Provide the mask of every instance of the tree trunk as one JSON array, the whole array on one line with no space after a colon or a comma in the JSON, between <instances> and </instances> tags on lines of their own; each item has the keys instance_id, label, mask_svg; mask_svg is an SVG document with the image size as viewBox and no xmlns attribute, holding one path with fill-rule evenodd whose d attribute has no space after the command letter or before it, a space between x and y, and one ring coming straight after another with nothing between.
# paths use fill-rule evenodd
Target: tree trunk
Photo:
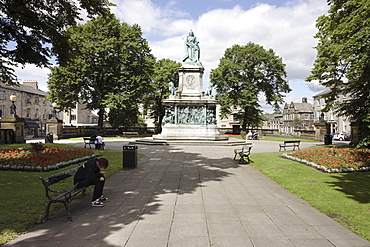
<instances>
[{"instance_id":1,"label":"tree trunk","mask_svg":"<svg viewBox=\"0 0 370 247\"><path fill-rule=\"evenodd\" d=\"M100 109L98 112L98 125L101 129L103 127L104 119L104 115L105 111L104 109Z\"/></svg>"}]
</instances>

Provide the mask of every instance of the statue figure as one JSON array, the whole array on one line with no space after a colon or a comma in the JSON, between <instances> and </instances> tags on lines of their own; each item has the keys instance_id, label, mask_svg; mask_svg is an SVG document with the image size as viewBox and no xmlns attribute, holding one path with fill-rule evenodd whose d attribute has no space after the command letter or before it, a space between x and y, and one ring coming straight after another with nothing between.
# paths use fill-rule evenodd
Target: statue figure
<instances>
[{"instance_id":1,"label":"statue figure","mask_svg":"<svg viewBox=\"0 0 370 247\"><path fill-rule=\"evenodd\" d=\"M212 95L212 85L210 84L208 84L207 91L206 89L205 96L209 96L211 99Z\"/></svg>"},{"instance_id":2,"label":"statue figure","mask_svg":"<svg viewBox=\"0 0 370 247\"><path fill-rule=\"evenodd\" d=\"M184 42L184 53L183 62L197 65L203 67L200 61L200 52L199 43L192 30L190 30L189 34L186 38Z\"/></svg>"},{"instance_id":3,"label":"statue figure","mask_svg":"<svg viewBox=\"0 0 370 247\"><path fill-rule=\"evenodd\" d=\"M169 86L170 96L175 96L176 94L176 89L173 82L171 82L173 81L169 82Z\"/></svg>"}]
</instances>

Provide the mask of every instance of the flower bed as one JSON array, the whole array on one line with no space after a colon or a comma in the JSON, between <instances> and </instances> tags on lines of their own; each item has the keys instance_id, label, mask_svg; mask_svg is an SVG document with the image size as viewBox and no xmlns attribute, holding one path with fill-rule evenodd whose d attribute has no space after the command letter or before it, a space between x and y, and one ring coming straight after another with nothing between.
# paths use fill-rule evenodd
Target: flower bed
<instances>
[{"instance_id":1,"label":"flower bed","mask_svg":"<svg viewBox=\"0 0 370 247\"><path fill-rule=\"evenodd\" d=\"M351 172L370 171L370 150L366 149L335 148L323 147L318 148L298 150L290 153L284 153L282 156L289 159L294 160L306 165L311 166L315 168L324 172L333 173Z\"/></svg>"},{"instance_id":2,"label":"flower bed","mask_svg":"<svg viewBox=\"0 0 370 247\"><path fill-rule=\"evenodd\" d=\"M50 147L42 147L42 145L32 145L31 143L32 148L28 149L22 149L0 150L0 170L34 171L47 171L54 170L74 164L80 163L92 158L100 156L99 154L94 154L94 151L89 149L70 149Z\"/></svg>"}]
</instances>

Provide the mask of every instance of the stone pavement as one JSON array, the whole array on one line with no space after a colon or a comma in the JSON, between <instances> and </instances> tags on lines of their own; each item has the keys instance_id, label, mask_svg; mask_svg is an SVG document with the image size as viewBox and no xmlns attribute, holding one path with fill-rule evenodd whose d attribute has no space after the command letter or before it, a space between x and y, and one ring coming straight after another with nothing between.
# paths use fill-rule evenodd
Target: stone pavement
<instances>
[{"instance_id":1,"label":"stone pavement","mask_svg":"<svg viewBox=\"0 0 370 247\"><path fill-rule=\"evenodd\" d=\"M64 208L46 222L35 226L27 233L10 242L4 246L51 246L63 246L67 247L82 246L169 247L211 246L216 247L246 247L251 246L270 247L308 246L317 247L335 246L339 247L370 246L369 242L354 234L327 216L314 209L307 203L271 180L249 165L242 165L232 159L234 146L146 146L140 145L138 151L145 156L140 158L136 169L125 169L109 178L106 183L105 194L112 199L103 207L90 207L91 194L71 201L70 208L74 221L68 221ZM252 154L258 152L278 152L278 143L260 140L253 142ZM107 149L121 151L125 141L107 141ZM302 147L307 147L316 143L302 143ZM71 144L80 148L82 141Z\"/></svg>"}]
</instances>

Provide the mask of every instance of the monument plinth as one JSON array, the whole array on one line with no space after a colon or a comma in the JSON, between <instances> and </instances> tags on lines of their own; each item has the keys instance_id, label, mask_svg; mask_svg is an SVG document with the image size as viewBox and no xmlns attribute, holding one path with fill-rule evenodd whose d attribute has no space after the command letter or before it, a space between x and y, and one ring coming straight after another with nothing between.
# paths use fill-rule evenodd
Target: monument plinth
<instances>
[{"instance_id":1,"label":"monument plinth","mask_svg":"<svg viewBox=\"0 0 370 247\"><path fill-rule=\"evenodd\" d=\"M213 98L211 86L205 92L203 89L203 77L204 69L202 64L199 59L200 50L197 39L191 30L185 40L184 47L184 52L183 65L179 69L179 85L176 90L173 84L170 84L170 90L171 94L169 99L165 100L165 111L164 124L161 134L153 136L153 140L189 140L212 141L223 141L228 140L228 136L222 135L217 127L216 112L216 106L218 102Z\"/></svg>"}]
</instances>

